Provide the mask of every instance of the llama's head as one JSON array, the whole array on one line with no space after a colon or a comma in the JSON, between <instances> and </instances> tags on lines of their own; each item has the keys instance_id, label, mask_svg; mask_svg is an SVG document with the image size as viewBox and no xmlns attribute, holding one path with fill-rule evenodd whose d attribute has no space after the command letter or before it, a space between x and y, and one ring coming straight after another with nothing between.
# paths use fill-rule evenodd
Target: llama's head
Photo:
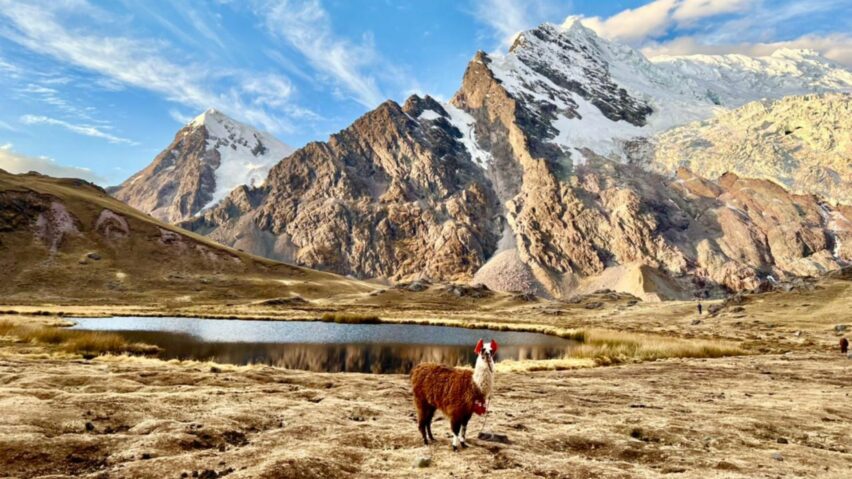
<instances>
[{"instance_id":1,"label":"llama's head","mask_svg":"<svg viewBox=\"0 0 852 479\"><path fill-rule=\"evenodd\" d=\"M481 338L477 344L474 351L477 355L476 367L478 368L482 365L487 367L491 371L493 371L494 358L497 352L498 346L497 342L492 339L489 343L485 343Z\"/></svg>"}]
</instances>

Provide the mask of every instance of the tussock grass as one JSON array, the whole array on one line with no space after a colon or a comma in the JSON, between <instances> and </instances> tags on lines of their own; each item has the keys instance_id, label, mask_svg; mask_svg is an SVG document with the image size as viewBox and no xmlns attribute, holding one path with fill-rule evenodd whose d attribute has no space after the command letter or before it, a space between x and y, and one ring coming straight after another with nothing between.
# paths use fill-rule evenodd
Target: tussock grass
<instances>
[{"instance_id":1,"label":"tussock grass","mask_svg":"<svg viewBox=\"0 0 852 479\"><path fill-rule=\"evenodd\" d=\"M320 321L350 324L377 324L382 322L380 318L376 315L355 313L341 312L329 312L323 314Z\"/></svg>"},{"instance_id":2,"label":"tussock grass","mask_svg":"<svg viewBox=\"0 0 852 479\"><path fill-rule=\"evenodd\" d=\"M721 341L691 340L611 331L591 330L586 333L586 341L571 351L570 357L579 359L584 358L593 360L600 365L607 365L631 362L639 362L670 358L714 358L746 354L739 346Z\"/></svg>"},{"instance_id":3,"label":"tussock grass","mask_svg":"<svg viewBox=\"0 0 852 479\"><path fill-rule=\"evenodd\" d=\"M129 342L121 336L113 333L70 330L56 327L19 325L9 321L0 321L0 336L13 336L24 342L54 346L63 351L90 357L106 354L137 354L141 355L156 354L160 349L156 346L140 343Z\"/></svg>"},{"instance_id":4,"label":"tussock grass","mask_svg":"<svg viewBox=\"0 0 852 479\"><path fill-rule=\"evenodd\" d=\"M6 320L2 320L4 321L0 321L0 337L11 335L11 333L16 327L16 325L10 321Z\"/></svg>"}]
</instances>

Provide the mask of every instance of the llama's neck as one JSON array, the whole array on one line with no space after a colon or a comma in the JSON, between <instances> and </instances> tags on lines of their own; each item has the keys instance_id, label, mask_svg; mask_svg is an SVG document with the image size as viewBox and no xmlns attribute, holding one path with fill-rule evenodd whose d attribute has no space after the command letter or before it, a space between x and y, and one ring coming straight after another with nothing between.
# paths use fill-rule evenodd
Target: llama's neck
<instances>
[{"instance_id":1,"label":"llama's neck","mask_svg":"<svg viewBox=\"0 0 852 479\"><path fill-rule=\"evenodd\" d=\"M486 400L489 399L493 390L493 363L489 364L489 362L478 357L474 370L473 381L483 394Z\"/></svg>"}]
</instances>

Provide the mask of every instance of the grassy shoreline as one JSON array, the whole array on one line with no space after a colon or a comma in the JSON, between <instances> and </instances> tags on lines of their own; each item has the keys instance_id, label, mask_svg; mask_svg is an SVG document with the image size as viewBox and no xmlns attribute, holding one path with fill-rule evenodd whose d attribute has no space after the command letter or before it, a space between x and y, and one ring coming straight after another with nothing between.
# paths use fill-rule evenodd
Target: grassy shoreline
<instances>
[{"instance_id":1,"label":"grassy shoreline","mask_svg":"<svg viewBox=\"0 0 852 479\"><path fill-rule=\"evenodd\" d=\"M738 345L727 341L689 339L653 334L630 333L598 328L569 328L533 323L505 323L501 322L440 318L382 318L373 314L343 312L325 313L320 316L292 317L276 317L260 314L221 314L197 312L157 312L150 310L111 310L107 307L104 311L82 314L57 308L52 311L42 307L32 312L16 310L11 314L18 316L55 316L63 319L123 316L191 318L235 320L292 321L315 321L351 324L400 324L423 325L545 334L581 343L564 358L548 360L526 360L502 362L504 371L530 371L571 369L650 361L672 358L713 358L749 354ZM116 342L114 338L104 343ZM1 310L0 314L10 314Z\"/></svg>"}]
</instances>

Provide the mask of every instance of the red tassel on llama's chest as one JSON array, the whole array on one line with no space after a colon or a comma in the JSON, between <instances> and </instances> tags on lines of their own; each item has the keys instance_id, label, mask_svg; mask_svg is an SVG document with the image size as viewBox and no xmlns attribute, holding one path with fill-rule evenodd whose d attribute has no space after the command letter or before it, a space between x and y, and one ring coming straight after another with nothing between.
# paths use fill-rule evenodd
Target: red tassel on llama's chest
<instances>
[{"instance_id":1,"label":"red tassel on llama's chest","mask_svg":"<svg viewBox=\"0 0 852 479\"><path fill-rule=\"evenodd\" d=\"M486 405L484 402L480 401L476 400L478 401L474 401L473 408L473 412L478 415L482 415L486 413L487 411Z\"/></svg>"}]
</instances>

